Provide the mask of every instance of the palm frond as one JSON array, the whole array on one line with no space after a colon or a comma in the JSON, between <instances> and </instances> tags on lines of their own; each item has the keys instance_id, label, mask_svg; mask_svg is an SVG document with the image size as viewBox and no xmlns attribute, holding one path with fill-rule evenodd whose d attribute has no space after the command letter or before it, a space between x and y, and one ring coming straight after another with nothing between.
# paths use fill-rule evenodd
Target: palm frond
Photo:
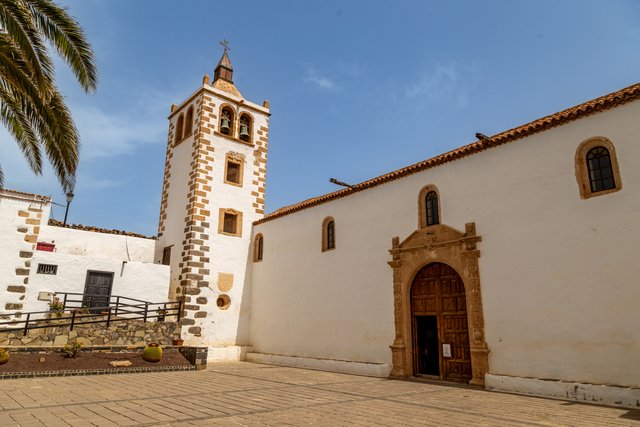
<instances>
[{"instance_id":1,"label":"palm frond","mask_svg":"<svg viewBox=\"0 0 640 427\"><path fill-rule=\"evenodd\" d=\"M49 0L25 0L34 18L38 30L49 39L60 55L68 64L85 91L92 92L96 90L98 81L98 74L92 49L85 37L83 30L79 25L66 11Z\"/></svg>"},{"instance_id":2,"label":"palm frond","mask_svg":"<svg viewBox=\"0 0 640 427\"><path fill-rule=\"evenodd\" d=\"M11 38L18 47L20 52L31 72L32 78L36 84L45 100L48 95L48 91L53 81L53 64L49 56L45 45L31 15L30 11L26 6L22 0L0 0L0 26Z\"/></svg>"}]
</instances>

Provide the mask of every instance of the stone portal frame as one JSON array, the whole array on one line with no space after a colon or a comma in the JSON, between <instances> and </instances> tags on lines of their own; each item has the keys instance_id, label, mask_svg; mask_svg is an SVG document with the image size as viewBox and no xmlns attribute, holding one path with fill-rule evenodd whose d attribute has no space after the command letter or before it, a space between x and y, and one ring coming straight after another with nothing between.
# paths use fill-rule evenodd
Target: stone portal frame
<instances>
[{"instance_id":1,"label":"stone portal frame","mask_svg":"<svg viewBox=\"0 0 640 427\"><path fill-rule=\"evenodd\" d=\"M411 322L410 289L416 274L426 265L437 262L449 265L461 276L465 289L472 371L472 377L470 384L484 386L484 374L489 372L488 359L489 350L485 341L484 325L478 261L480 253L475 244L482 239L476 235L475 223L466 223L464 233L442 224L417 229L401 243L399 237L393 237L391 253L393 259L389 263L393 270L395 340L390 347L392 352L392 364L391 377L406 377L414 375L412 359L413 346Z\"/></svg>"}]
</instances>

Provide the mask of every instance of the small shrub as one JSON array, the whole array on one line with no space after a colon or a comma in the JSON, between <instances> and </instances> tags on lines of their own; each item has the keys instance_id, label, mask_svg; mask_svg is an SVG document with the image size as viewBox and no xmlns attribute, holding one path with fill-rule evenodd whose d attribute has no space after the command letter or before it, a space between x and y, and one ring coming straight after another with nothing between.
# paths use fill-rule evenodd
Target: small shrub
<instances>
[{"instance_id":1,"label":"small shrub","mask_svg":"<svg viewBox=\"0 0 640 427\"><path fill-rule=\"evenodd\" d=\"M78 354L79 353L81 348L82 348L82 344L75 339L72 339L67 342L62 350L66 357L71 358L75 358Z\"/></svg>"},{"instance_id":2,"label":"small shrub","mask_svg":"<svg viewBox=\"0 0 640 427\"><path fill-rule=\"evenodd\" d=\"M50 311L55 312L62 312L64 307L64 305L62 301L58 297L54 297L54 299L49 303L49 307Z\"/></svg>"}]
</instances>

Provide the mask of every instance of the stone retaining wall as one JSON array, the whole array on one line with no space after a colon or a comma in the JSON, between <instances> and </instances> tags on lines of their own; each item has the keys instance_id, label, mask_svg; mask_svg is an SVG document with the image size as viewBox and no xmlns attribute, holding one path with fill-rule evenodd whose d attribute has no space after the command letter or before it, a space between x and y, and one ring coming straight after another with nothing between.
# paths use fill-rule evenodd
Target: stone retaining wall
<instances>
[{"instance_id":1,"label":"stone retaining wall","mask_svg":"<svg viewBox=\"0 0 640 427\"><path fill-rule=\"evenodd\" d=\"M130 346L143 347L149 342L156 342L166 345L170 345L173 339L179 338L181 326L180 322L144 322L140 320L125 320L113 318L109 327L104 323L97 323L81 325L75 325L72 332L68 326L56 326L56 324L67 320L59 319L43 320L38 322L39 325L52 325L48 327L29 330L25 337L22 331L0 332L0 347L9 346L41 347L62 346L66 344L68 340L74 338L84 346ZM99 316L87 320L104 320Z\"/></svg>"}]
</instances>

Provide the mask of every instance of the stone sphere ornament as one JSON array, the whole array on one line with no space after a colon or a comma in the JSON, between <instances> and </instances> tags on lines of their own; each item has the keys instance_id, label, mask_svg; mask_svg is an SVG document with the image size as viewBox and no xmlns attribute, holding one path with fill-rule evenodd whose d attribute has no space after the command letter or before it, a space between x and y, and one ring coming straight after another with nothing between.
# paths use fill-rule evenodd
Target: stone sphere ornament
<instances>
[{"instance_id":1,"label":"stone sphere ornament","mask_svg":"<svg viewBox=\"0 0 640 427\"><path fill-rule=\"evenodd\" d=\"M144 361L155 363L159 362L162 358L163 352L162 348L159 343L149 343L145 348L142 357Z\"/></svg>"}]
</instances>

